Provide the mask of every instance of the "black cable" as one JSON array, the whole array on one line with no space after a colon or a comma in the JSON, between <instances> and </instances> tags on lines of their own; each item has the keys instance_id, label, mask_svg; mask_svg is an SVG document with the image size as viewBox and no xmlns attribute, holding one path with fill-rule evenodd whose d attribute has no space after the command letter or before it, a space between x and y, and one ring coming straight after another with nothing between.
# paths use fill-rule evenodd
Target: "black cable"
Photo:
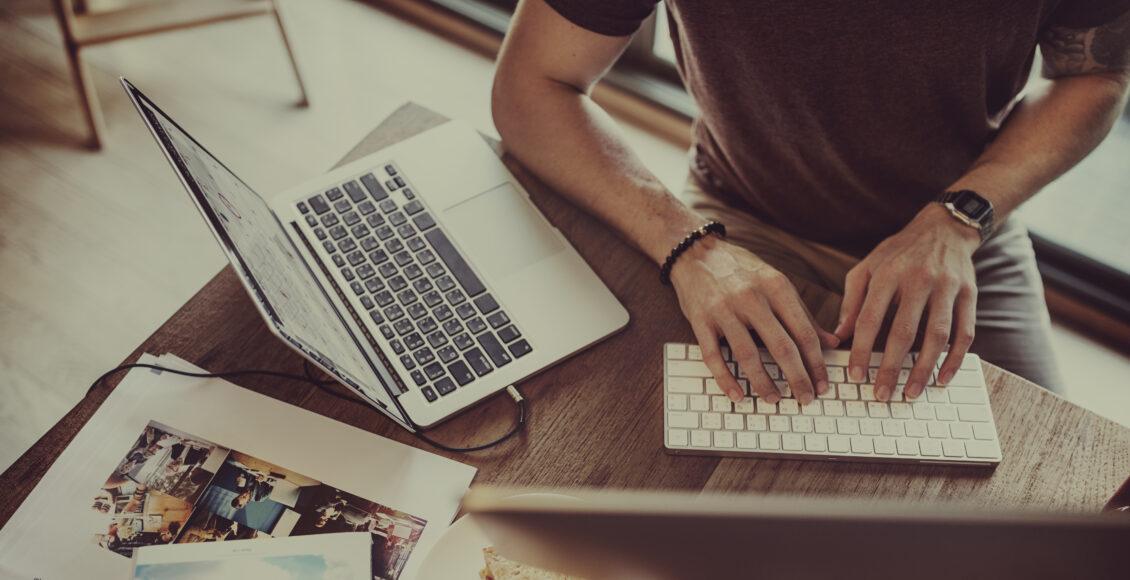
<instances>
[{"instance_id":1,"label":"black cable","mask_svg":"<svg viewBox=\"0 0 1130 580\"><path fill-rule=\"evenodd\" d=\"M268 376L305 382L338 399L371 408L362 401L351 395L345 395L330 388L336 381L318 379L309 362L304 360L303 375L268 370L248 369L216 373L187 371L175 369L147 363L128 363L105 372L94 381L85 394L89 395L109 377L126 370L137 368L146 368L179 375L200 378L231 378L252 375ZM514 387L510 386L506 390L515 401L518 408L518 418L510 431L498 438L483 444L464 448L452 447L445 445L430 438L418 431L412 432L416 437L435 448L448 452L463 453L484 450L500 444L511 438L521 430L525 423L526 416L525 401Z\"/></svg>"}]
</instances>

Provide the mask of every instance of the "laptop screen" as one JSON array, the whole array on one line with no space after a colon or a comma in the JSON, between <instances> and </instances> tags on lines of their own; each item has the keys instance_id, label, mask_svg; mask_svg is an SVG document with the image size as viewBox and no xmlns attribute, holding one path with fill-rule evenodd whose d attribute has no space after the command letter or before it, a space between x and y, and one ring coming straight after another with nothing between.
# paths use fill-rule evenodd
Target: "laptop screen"
<instances>
[{"instance_id":1,"label":"laptop screen","mask_svg":"<svg viewBox=\"0 0 1130 580\"><path fill-rule=\"evenodd\" d=\"M347 374L365 394L395 413L397 408L387 391L374 387L380 383L371 365L339 316L330 306L327 298L285 232L283 225L260 196L213 156L135 88L126 84L135 102L220 242L231 263L248 287L253 299L258 303L268 322L285 340L329 366Z\"/></svg>"}]
</instances>

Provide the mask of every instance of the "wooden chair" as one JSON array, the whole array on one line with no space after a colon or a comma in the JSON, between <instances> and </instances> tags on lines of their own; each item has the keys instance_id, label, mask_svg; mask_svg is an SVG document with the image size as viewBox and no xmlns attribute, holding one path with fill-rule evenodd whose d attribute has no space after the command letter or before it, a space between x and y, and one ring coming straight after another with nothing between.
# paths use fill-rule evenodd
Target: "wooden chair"
<instances>
[{"instance_id":1,"label":"wooden chair","mask_svg":"<svg viewBox=\"0 0 1130 580\"><path fill-rule=\"evenodd\" d=\"M57 18L62 31L70 67L90 132L90 146L100 150L104 141L105 129L96 91L90 72L82 56L82 50L87 47L123 39L182 29L255 16L268 15L274 17L298 84L300 95L299 106L308 106L307 93L280 14L274 0L157 0L102 12L88 12L76 0L53 0Z\"/></svg>"}]
</instances>

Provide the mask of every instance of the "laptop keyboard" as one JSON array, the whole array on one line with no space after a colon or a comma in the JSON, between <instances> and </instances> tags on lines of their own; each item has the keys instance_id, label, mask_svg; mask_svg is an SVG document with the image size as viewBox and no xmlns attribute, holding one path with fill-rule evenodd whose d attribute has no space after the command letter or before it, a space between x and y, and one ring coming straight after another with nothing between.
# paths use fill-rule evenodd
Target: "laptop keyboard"
<instances>
[{"instance_id":1,"label":"laptop keyboard","mask_svg":"<svg viewBox=\"0 0 1130 580\"><path fill-rule=\"evenodd\" d=\"M764 349L760 353L766 372L776 384L782 397L777 403L768 403L750 390L745 372L737 366L726 348L723 355L748 396L736 404L723 394L703 360L698 345L669 343L664 350L666 448L677 453L786 457L800 459L819 459L992 464L1001 462L1001 449L978 356L967 354L953 380L945 388L935 384L933 374L923 394L914 401L903 396L904 385L916 354L906 356L895 391L888 402L877 401L873 385L882 353L873 353L867 381L851 382L846 373L848 351L824 351L831 386L828 391L804 407L798 403L780 369Z\"/></svg>"},{"instance_id":2,"label":"laptop keyboard","mask_svg":"<svg viewBox=\"0 0 1130 580\"><path fill-rule=\"evenodd\" d=\"M441 228L394 163L299 202L297 207L372 323L406 371L413 383L431 403L533 351L531 345Z\"/></svg>"}]
</instances>

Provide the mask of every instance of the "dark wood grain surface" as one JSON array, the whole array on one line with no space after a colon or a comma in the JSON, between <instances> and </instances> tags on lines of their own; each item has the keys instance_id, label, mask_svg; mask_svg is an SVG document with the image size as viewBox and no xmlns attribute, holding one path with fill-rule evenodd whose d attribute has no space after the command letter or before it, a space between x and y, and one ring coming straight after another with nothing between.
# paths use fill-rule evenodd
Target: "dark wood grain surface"
<instances>
[{"instance_id":1,"label":"dark wood grain surface","mask_svg":"<svg viewBox=\"0 0 1130 580\"><path fill-rule=\"evenodd\" d=\"M989 364L985 371L1005 459L996 469L672 456L663 452L660 349L664 342L693 340L672 293L657 281L656 268L593 219L561 200L509 158L503 157L541 209L570 240L631 313L631 322L623 332L521 383L520 389L529 402L530 415L526 431L498 448L468 455L444 454L479 468L477 483L562 487L581 486L699 490L734 493L782 493L923 501L961 501L1000 507L1032 506L1075 511L1099 511L1130 474L1130 430L1091 413ZM269 333L230 268L223 270L125 360L132 363L142 353L172 353L212 371L258 368L302 373L302 360ZM111 390L107 385L86 397L0 477L0 525L6 521ZM366 405L342 401L301 382L247 378L240 385L368 431L425 449L430 448ZM514 404L500 395L429 431L432 437L452 445L467 445L495 437L508 429L514 419ZM446 121L443 117L410 103L392 115L341 160L345 163Z\"/></svg>"}]
</instances>

